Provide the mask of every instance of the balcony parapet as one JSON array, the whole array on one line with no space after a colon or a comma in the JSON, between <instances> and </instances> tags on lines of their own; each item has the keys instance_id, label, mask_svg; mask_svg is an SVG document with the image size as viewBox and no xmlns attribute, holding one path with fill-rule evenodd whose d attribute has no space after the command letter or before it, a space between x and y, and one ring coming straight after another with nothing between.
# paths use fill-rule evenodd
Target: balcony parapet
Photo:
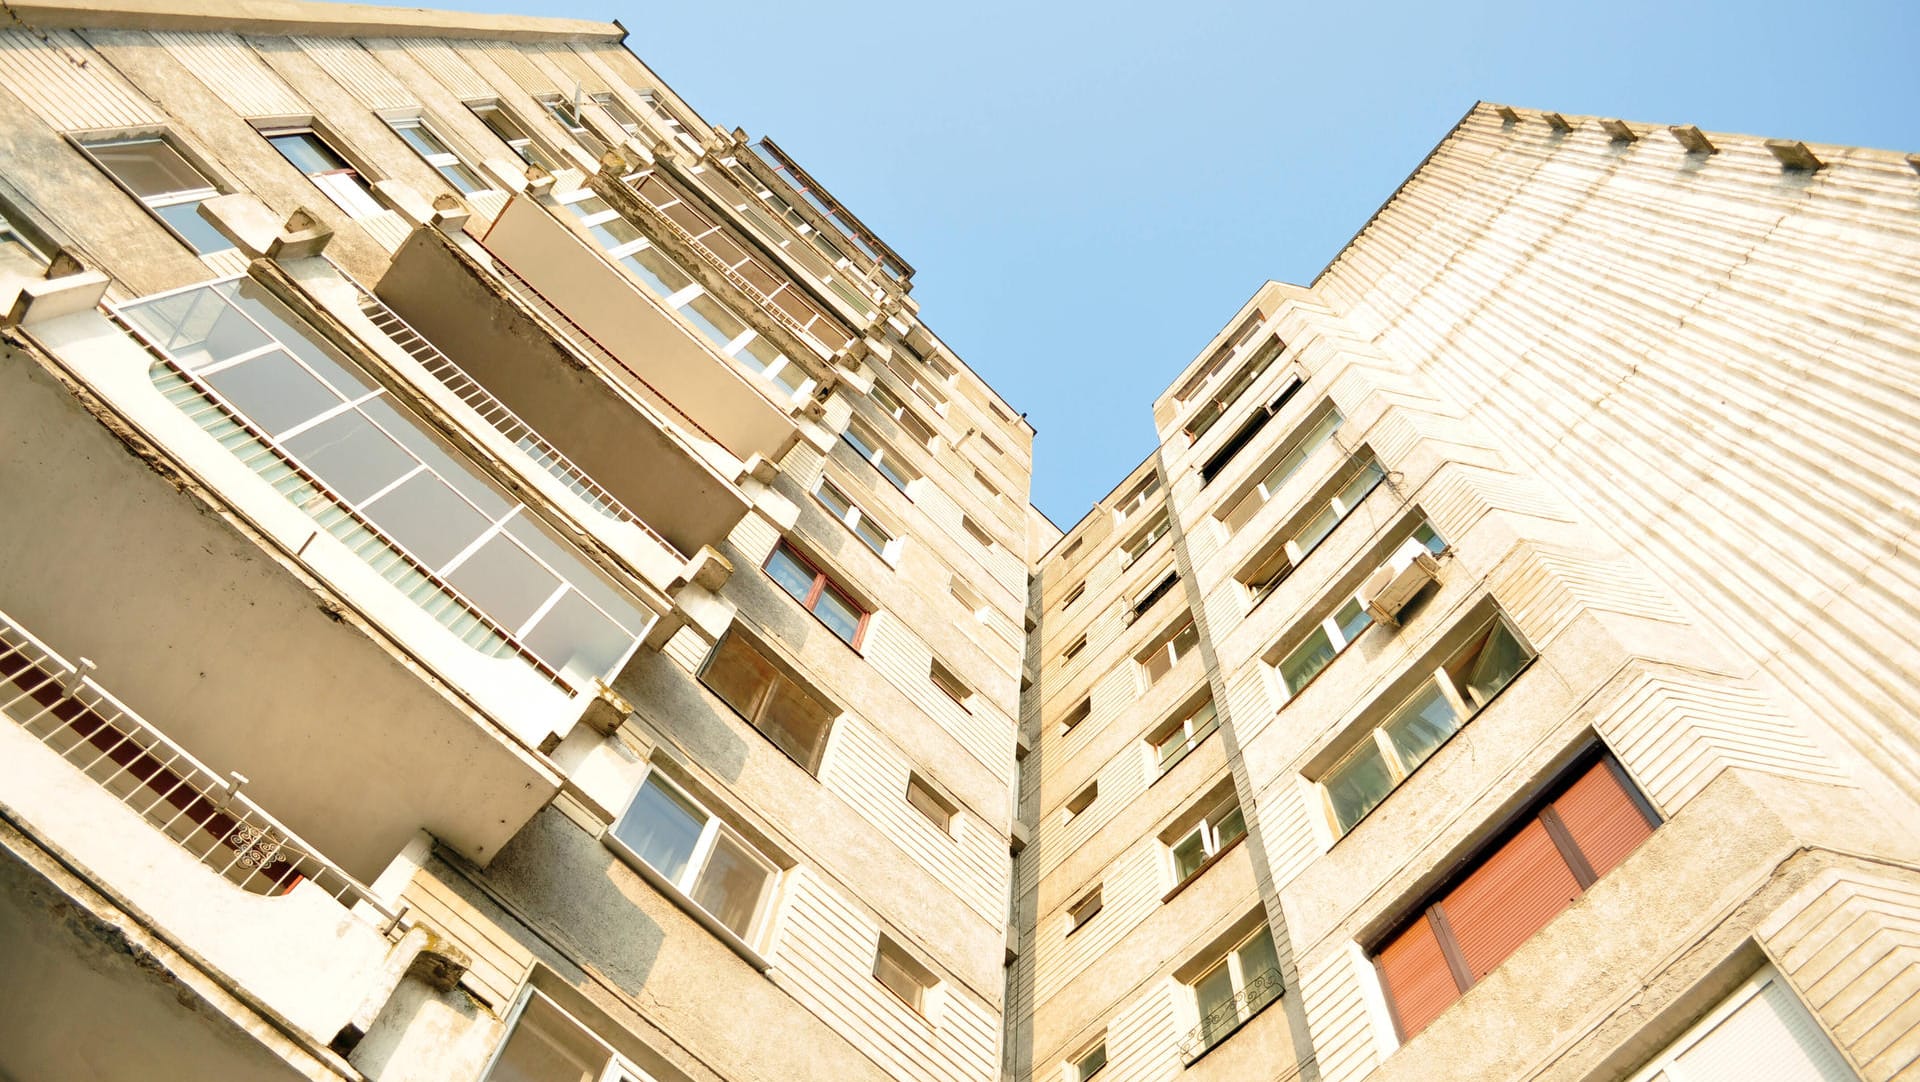
<instances>
[{"instance_id":1,"label":"balcony parapet","mask_svg":"<svg viewBox=\"0 0 1920 1082\"><path fill-rule=\"evenodd\" d=\"M1178 1052L1183 1065L1190 1065L1230 1036L1268 1006L1280 999L1284 989L1280 970L1269 969L1247 980L1245 987L1209 1012L1179 1043Z\"/></svg>"}]
</instances>

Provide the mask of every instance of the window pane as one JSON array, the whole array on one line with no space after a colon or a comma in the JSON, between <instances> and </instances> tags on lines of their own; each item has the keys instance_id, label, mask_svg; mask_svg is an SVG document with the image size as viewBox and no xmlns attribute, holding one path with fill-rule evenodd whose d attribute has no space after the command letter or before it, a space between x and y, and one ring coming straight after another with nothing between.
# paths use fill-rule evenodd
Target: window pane
<instances>
[{"instance_id":1,"label":"window pane","mask_svg":"<svg viewBox=\"0 0 1920 1082\"><path fill-rule=\"evenodd\" d=\"M715 344L723 347L746 330L745 324L711 297L703 293L691 300L681 311Z\"/></svg>"},{"instance_id":2,"label":"window pane","mask_svg":"<svg viewBox=\"0 0 1920 1082\"><path fill-rule=\"evenodd\" d=\"M196 199L152 208L154 212L179 234L197 253L206 254L232 249L234 245L210 223L200 216L198 209L204 200Z\"/></svg>"},{"instance_id":3,"label":"window pane","mask_svg":"<svg viewBox=\"0 0 1920 1082\"><path fill-rule=\"evenodd\" d=\"M916 1011L922 1010L924 989L917 976L893 956L883 945L876 958L875 977Z\"/></svg>"},{"instance_id":4,"label":"window pane","mask_svg":"<svg viewBox=\"0 0 1920 1082\"><path fill-rule=\"evenodd\" d=\"M542 997L535 994L528 1002L487 1078L487 1082L591 1082L599 1077L608 1059L606 1051L587 1033L563 1015Z\"/></svg>"},{"instance_id":5,"label":"window pane","mask_svg":"<svg viewBox=\"0 0 1920 1082\"><path fill-rule=\"evenodd\" d=\"M862 611L830 585L823 589L814 609L815 614L842 639L851 645L858 635Z\"/></svg>"},{"instance_id":6,"label":"window pane","mask_svg":"<svg viewBox=\"0 0 1920 1082\"><path fill-rule=\"evenodd\" d=\"M664 877L677 883L684 872L708 817L684 795L650 775L614 829L615 836Z\"/></svg>"},{"instance_id":7,"label":"window pane","mask_svg":"<svg viewBox=\"0 0 1920 1082\"><path fill-rule=\"evenodd\" d=\"M1176 658L1186 657L1197 645L1198 637L1197 626L1190 622L1183 627L1172 639L1173 652Z\"/></svg>"},{"instance_id":8,"label":"window pane","mask_svg":"<svg viewBox=\"0 0 1920 1082\"><path fill-rule=\"evenodd\" d=\"M1306 639L1280 662L1278 668L1290 694L1297 694L1337 655L1330 638L1324 628L1316 628Z\"/></svg>"},{"instance_id":9,"label":"window pane","mask_svg":"<svg viewBox=\"0 0 1920 1082\"><path fill-rule=\"evenodd\" d=\"M835 516L844 519L848 517L851 511L851 505L844 495L838 488L829 483L820 486L817 495L823 505L833 512Z\"/></svg>"},{"instance_id":10,"label":"window pane","mask_svg":"<svg viewBox=\"0 0 1920 1082\"><path fill-rule=\"evenodd\" d=\"M603 247L609 250L641 239L642 234L630 223L620 217L613 217L601 222L588 226L588 230ZM663 289L665 285L656 279L655 289Z\"/></svg>"},{"instance_id":11,"label":"window pane","mask_svg":"<svg viewBox=\"0 0 1920 1082\"><path fill-rule=\"evenodd\" d=\"M1239 1023L1239 1015L1232 1005L1234 991L1228 966L1221 965L1201 979L1195 986L1197 1005L1202 1021L1203 1036L1208 1044L1218 1040Z\"/></svg>"},{"instance_id":12,"label":"window pane","mask_svg":"<svg viewBox=\"0 0 1920 1082\"><path fill-rule=\"evenodd\" d=\"M832 715L829 709L798 685L778 674L760 716L753 719L757 727L808 772L817 770L825 744Z\"/></svg>"},{"instance_id":13,"label":"window pane","mask_svg":"<svg viewBox=\"0 0 1920 1082\"><path fill-rule=\"evenodd\" d=\"M1278 969L1277 953L1270 931L1263 929L1237 951L1241 960L1241 970L1244 983L1250 986L1255 979L1267 973Z\"/></svg>"},{"instance_id":14,"label":"window pane","mask_svg":"<svg viewBox=\"0 0 1920 1082\"><path fill-rule=\"evenodd\" d=\"M1446 549L1447 545L1444 539L1428 524L1423 522L1414 532L1413 537L1418 540L1434 555L1438 555Z\"/></svg>"},{"instance_id":15,"label":"window pane","mask_svg":"<svg viewBox=\"0 0 1920 1082\"><path fill-rule=\"evenodd\" d=\"M1340 517L1330 503L1318 512L1292 538L1303 554L1310 551L1329 535L1340 521Z\"/></svg>"},{"instance_id":16,"label":"window pane","mask_svg":"<svg viewBox=\"0 0 1920 1082\"><path fill-rule=\"evenodd\" d=\"M622 659L639 634L639 626L630 630L623 628L574 589L569 589L524 636L526 647L563 674L610 677L614 666Z\"/></svg>"},{"instance_id":17,"label":"window pane","mask_svg":"<svg viewBox=\"0 0 1920 1082\"><path fill-rule=\"evenodd\" d=\"M381 432L358 411L347 411L286 441L286 447L307 467L344 498L358 504L419 465L417 460Z\"/></svg>"},{"instance_id":18,"label":"window pane","mask_svg":"<svg viewBox=\"0 0 1920 1082\"><path fill-rule=\"evenodd\" d=\"M1350 511L1360 502L1384 476L1383 471L1377 462L1371 462L1342 489L1338 496L1343 505Z\"/></svg>"},{"instance_id":19,"label":"window pane","mask_svg":"<svg viewBox=\"0 0 1920 1082\"><path fill-rule=\"evenodd\" d=\"M1412 771L1459 727L1461 720L1436 681L1430 681L1407 703L1399 708L1382 726L1398 753L1405 771Z\"/></svg>"},{"instance_id":20,"label":"window pane","mask_svg":"<svg viewBox=\"0 0 1920 1082\"><path fill-rule=\"evenodd\" d=\"M1337 766L1323 780L1339 830L1344 833L1380 802L1394 786L1393 778L1372 735L1368 734L1363 744L1347 759Z\"/></svg>"},{"instance_id":21,"label":"window pane","mask_svg":"<svg viewBox=\"0 0 1920 1082\"><path fill-rule=\"evenodd\" d=\"M1356 599L1349 599L1335 614L1336 623L1344 639L1350 644L1372 622L1372 618Z\"/></svg>"},{"instance_id":22,"label":"window pane","mask_svg":"<svg viewBox=\"0 0 1920 1082\"><path fill-rule=\"evenodd\" d=\"M1236 805L1233 809L1221 818L1215 828L1218 845L1221 849L1234 840L1246 833L1246 823L1243 809Z\"/></svg>"},{"instance_id":23,"label":"window pane","mask_svg":"<svg viewBox=\"0 0 1920 1082\"><path fill-rule=\"evenodd\" d=\"M766 572L792 596L804 604L811 592L816 578L816 572L783 545L773 552L766 565Z\"/></svg>"},{"instance_id":24,"label":"window pane","mask_svg":"<svg viewBox=\"0 0 1920 1082\"><path fill-rule=\"evenodd\" d=\"M506 535L495 535L464 559L448 576L449 582L508 629L517 630L553 595L561 582Z\"/></svg>"},{"instance_id":25,"label":"window pane","mask_svg":"<svg viewBox=\"0 0 1920 1082\"><path fill-rule=\"evenodd\" d=\"M252 278L235 282L227 295L231 304L256 322L344 397L357 398L374 389L374 385L347 362L328 344L323 344L309 324L295 316ZM246 333L249 339L258 341L259 329L249 327Z\"/></svg>"},{"instance_id":26,"label":"window pane","mask_svg":"<svg viewBox=\"0 0 1920 1082\"><path fill-rule=\"evenodd\" d=\"M868 518L863 517L855 528L856 533L878 554L883 554L886 547L892 540L891 536L884 530L875 524Z\"/></svg>"},{"instance_id":27,"label":"window pane","mask_svg":"<svg viewBox=\"0 0 1920 1082\"><path fill-rule=\"evenodd\" d=\"M151 199L171 194L213 188L212 183L165 140L158 137L89 145L90 152L113 176L143 199Z\"/></svg>"},{"instance_id":28,"label":"window pane","mask_svg":"<svg viewBox=\"0 0 1920 1082\"><path fill-rule=\"evenodd\" d=\"M371 518L430 568L439 568L474 541L489 525L486 519L444 482L430 473L422 473L411 478L377 500L366 509Z\"/></svg>"},{"instance_id":29,"label":"window pane","mask_svg":"<svg viewBox=\"0 0 1920 1082\"><path fill-rule=\"evenodd\" d=\"M663 299L691 284L691 280L686 274L651 247L647 247L622 258L621 262L637 273L647 285Z\"/></svg>"},{"instance_id":30,"label":"window pane","mask_svg":"<svg viewBox=\"0 0 1920 1082\"><path fill-rule=\"evenodd\" d=\"M314 174L350 168L345 160L311 132L296 132L268 136L268 140L291 164L310 177Z\"/></svg>"},{"instance_id":31,"label":"window pane","mask_svg":"<svg viewBox=\"0 0 1920 1082\"><path fill-rule=\"evenodd\" d=\"M1177 882L1183 882L1192 875L1207 858L1209 854L1205 851L1200 832L1196 830L1173 845L1172 850Z\"/></svg>"},{"instance_id":32,"label":"window pane","mask_svg":"<svg viewBox=\"0 0 1920 1082\"><path fill-rule=\"evenodd\" d=\"M693 899L734 933L744 939L751 933L761 898L771 877L771 870L726 831L722 830L716 839L714 847L691 892Z\"/></svg>"},{"instance_id":33,"label":"window pane","mask_svg":"<svg viewBox=\"0 0 1920 1082\"><path fill-rule=\"evenodd\" d=\"M289 354L276 350L207 376L207 381L237 409L270 435L275 435L341 404L340 397L294 361Z\"/></svg>"},{"instance_id":34,"label":"window pane","mask_svg":"<svg viewBox=\"0 0 1920 1082\"><path fill-rule=\"evenodd\" d=\"M1503 621L1496 621L1466 680L1465 689L1470 702L1476 707L1483 706L1509 682L1531 655Z\"/></svg>"},{"instance_id":35,"label":"window pane","mask_svg":"<svg viewBox=\"0 0 1920 1082\"><path fill-rule=\"evenodd\" d=\"M735 634L728 636L718 645L701 675L703 683L729 705L750 721L757 719L774 684L784 678L754 648L744 637Z\"/></svg>"},{"instance_id":36,"label":"window pane","mask_svg":"<svg viewBox=\"0 0 1920 1082\"><path fill-rule=\"evenodd\" d=\"M418 153L424 157L443 155L449 155L453 152L433 133L416 121L394 123L394 131Z\"/></svg>"},{"instance_id":37,"label":"window pane","mask_svg":"<svg viewBox=\"0 0 1920 1082\"><path fill-rule=\"evenodd\" d=\"M455 162L444 164L438 167L440 174L458 191L464 194L468 194L489 189L489 185L482 181L477 174L463 164Z\"/></svg>"}]
</instances>

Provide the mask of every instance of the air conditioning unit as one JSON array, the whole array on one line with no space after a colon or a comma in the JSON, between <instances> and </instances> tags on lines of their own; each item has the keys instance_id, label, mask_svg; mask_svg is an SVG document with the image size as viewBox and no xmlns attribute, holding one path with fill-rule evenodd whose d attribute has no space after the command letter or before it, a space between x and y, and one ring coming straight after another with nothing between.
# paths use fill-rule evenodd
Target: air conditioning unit
<instances>
[{"instance_id":1,"label":"air conditioning unit","mask_svg":"<svg viewBox=\"0 0 1920 1082\"><path fill-rule=\"evenodd\" d=\"M1439 578L1439 561L1416 540L1399 550L1370 576L1362 592L1369 615L1377 622L1390 627L1398 627L1400 614L1420 592Z\"/></svg>"}]
</instances>

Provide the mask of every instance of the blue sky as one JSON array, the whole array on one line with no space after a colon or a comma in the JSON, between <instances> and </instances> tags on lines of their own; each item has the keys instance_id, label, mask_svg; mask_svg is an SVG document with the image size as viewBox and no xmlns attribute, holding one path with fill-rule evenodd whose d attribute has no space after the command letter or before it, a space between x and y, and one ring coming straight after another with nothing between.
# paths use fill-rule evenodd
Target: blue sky
<instances>
[{"instance_id":1,"label":"blue sky","mask_svg":"<svg viewBox=\"0 0 1920 1082\"><path fill-rule=\"evenodd\" d=\"M1309 282L1475 100L1724 131L1920 152L1920 1L1535 4L1461 0L1430 2L1104 4L832 2L562 0L538 13L621 20L632 48L712 122L772 136L912 264L923 319L1038 427L1034 502L1064 528L1153 449L1150 402L1265 279ZM424 0L480 10L536 13L527 0Z\"/></svg>"}]
</instances>

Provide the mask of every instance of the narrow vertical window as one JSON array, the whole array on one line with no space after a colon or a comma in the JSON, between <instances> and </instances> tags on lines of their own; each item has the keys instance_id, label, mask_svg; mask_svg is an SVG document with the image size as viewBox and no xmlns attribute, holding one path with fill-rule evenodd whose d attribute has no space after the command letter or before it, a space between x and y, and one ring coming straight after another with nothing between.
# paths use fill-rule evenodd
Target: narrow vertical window
<instances>
[{"instance_id":1,"label":"narrow vertical window","mask_svg":"<svg viewBox=\"0 0 1920 1082\"><path fill-rule=\"evenodd\" d=\"M387 124L408 146L460 193L467 194L485 190L489 187L472 168L465 164L444 140L419 117L388 119Z\"/></svg>"},{"instance_id":2,"label":"narrow vertical window","mask_svg":"<svg viewBox=\"0 0 1920 1082\"><path fill-rule=\"evenodd\" d=\"M87 140L80 144L89 157L120 185L141 201L173 234L199 254L230 250L234 245L198 214L200 203L221 194L221 188L186 157L163 135L119 139Z\"/></svg>"},{"instance_id":3,"label":"narrow vertical window","mask_svg":"<svg viewBox=\"0 0 1920 1082\"><path fill-rule=\"evenodd\" d=\"M368 180L316 131L308 127L262 129L261 133L282 156L351 217L360 218L380 213L383 209L373 195Z\"/></svg>"}]
</instances>

